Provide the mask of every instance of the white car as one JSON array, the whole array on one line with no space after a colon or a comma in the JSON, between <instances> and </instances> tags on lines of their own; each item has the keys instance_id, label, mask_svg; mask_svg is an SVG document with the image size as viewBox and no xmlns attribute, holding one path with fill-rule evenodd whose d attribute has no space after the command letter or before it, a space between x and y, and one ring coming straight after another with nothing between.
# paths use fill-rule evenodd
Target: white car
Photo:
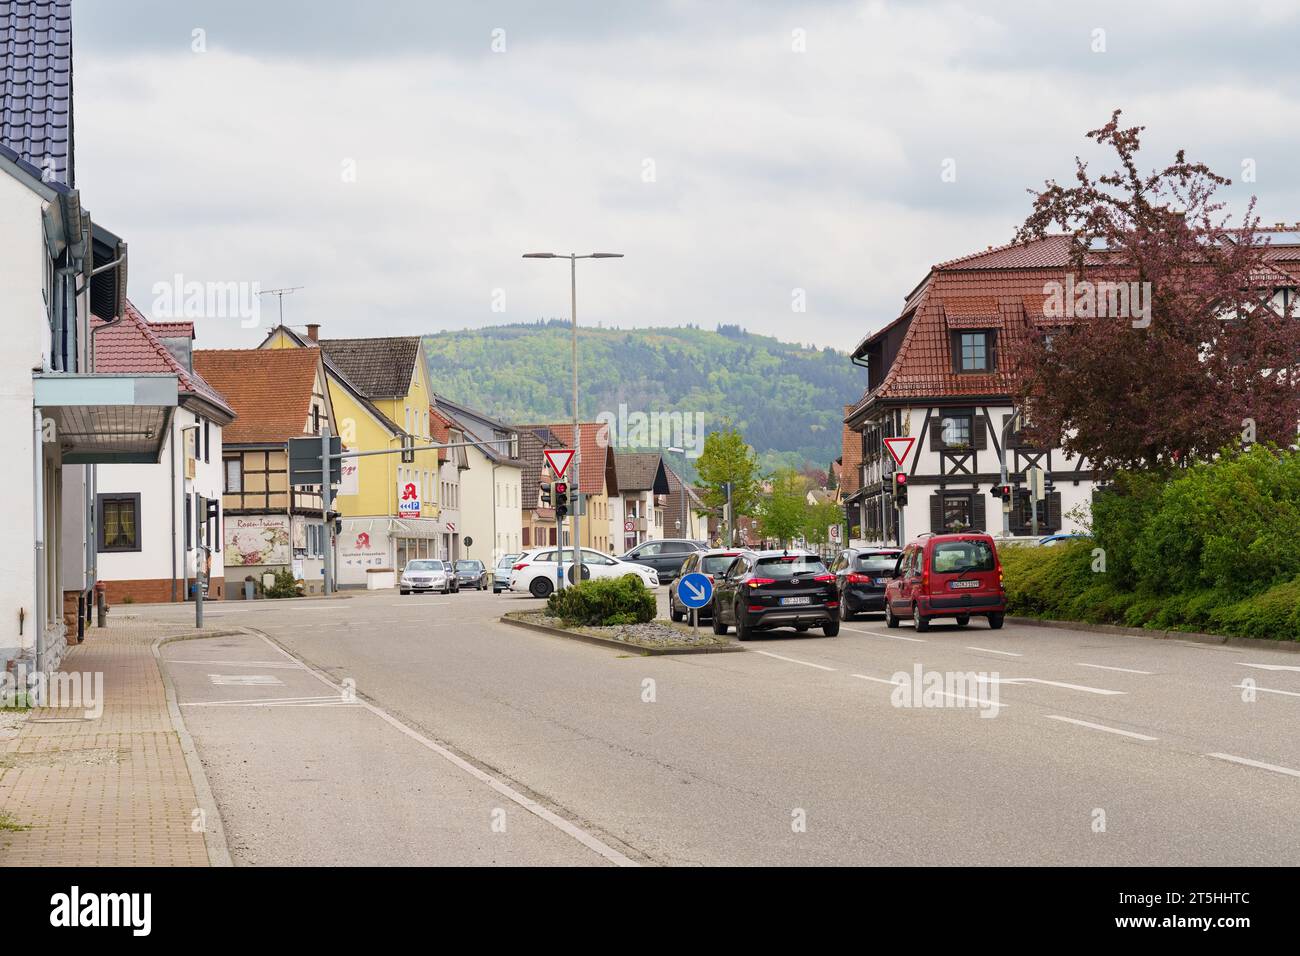
<instances>
[{"instance_id":1,"label":"white car","mask_svg":"<svg viewBox=\"0 0 1300 956\"><path fill-rule=\"evenodd\" d=\"M527 592L538 598L548 597L554 589L557 576L557 550L554 546L527 551L518 558L512 567L509 579L509 590L513 592ZM652 568L624 561L611 555L589 549L582 549L582 561L588 572L587 579L633 576L640 578L648 588L656 588L659 584L657 572ZM572 549L564 549L565 572L571 571Z\"/></svg>"},{"instance_id":2,"label":"white car","mask_svg":"<svg viewBox=\"0 0 1300 956\"><path fill-rule=\"evenodd\" d=\"M434 559L419 559L409 561L402 571L399 583L400 594L405 595L414 592L429 592L438 591L445 594L454 588L458 590L454 578L443 561Z\"/></svg>"}]
</instances>

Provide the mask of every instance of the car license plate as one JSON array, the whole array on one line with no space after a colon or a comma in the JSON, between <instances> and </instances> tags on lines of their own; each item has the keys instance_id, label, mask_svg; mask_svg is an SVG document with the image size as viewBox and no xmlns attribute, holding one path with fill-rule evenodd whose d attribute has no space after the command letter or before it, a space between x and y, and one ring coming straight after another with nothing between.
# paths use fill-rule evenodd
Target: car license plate
<instances>
[{"instance_id":1,"label":"car license plate","mask_svg":"<svg viewBox=\"0 0 1300 956\"><path fill-rule=\"evenodd\" d=\"M801 596L797 597L786 597L780 599L780 604L784 606L797 605L807 605L811 603L811 598L807 596Z\"/></svg>"},{"instance_id":2,"label":"car license plate","mask_svg":"<svg viewBox=\"0 0 1300 956\"><path fill-rule=\"evenodd\" d=\"M883 577L875 579L875 583L880 586L884 586L888 583L888 579Z\"/></svg>"},{"instance_id":3,"label":"car license plate","mask_svg":"<svg viewBox=\"0 0 1300 956\"><path fill-rule=\"evenodd\" d=\"M978 587L980 582L977 580L956 580L949 583L952 589L964 588L974 588Z\"/></svg>"}]
</instances>

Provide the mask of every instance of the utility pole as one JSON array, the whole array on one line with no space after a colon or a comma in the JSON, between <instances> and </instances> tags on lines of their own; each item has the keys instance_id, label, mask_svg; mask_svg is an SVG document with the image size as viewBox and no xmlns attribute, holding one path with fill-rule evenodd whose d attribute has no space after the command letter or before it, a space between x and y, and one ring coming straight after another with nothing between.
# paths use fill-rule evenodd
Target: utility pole
<instances>
[{"instance_id":1,"label":"utility pole","mask_svg":"<svg viewBox=\"0 0 1300 956\"><path fill-rule=\"evenodd\" d=\"M329 516L332 503L331 485L332 469L329 424L323 421L321 428L321 501L324 537L323 593L326 597L333 593L332 538L332 523Z\"/></svg>"}]
</instances>

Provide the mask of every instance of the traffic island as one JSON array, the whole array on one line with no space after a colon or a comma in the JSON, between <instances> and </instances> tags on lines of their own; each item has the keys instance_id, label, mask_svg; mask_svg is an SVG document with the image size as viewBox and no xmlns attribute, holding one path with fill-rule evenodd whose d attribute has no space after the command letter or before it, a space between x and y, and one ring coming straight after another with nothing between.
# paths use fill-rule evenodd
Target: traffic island
<instances>
[{"instance_id":1,"label":"traffic island","mask_svg":"<svg viewBox=\"0 0 1300 956\"><path fill-rule=\"evenodd\" d=\"M715 635L710 627L701 629L697 633L693 628L661 620L608 626L568 625L561 619L541 611L506 612L500 619L504 623L534 631L611 647L642 656L738 652L746 649L726 636Z\"/></svg>"}]
</instances>

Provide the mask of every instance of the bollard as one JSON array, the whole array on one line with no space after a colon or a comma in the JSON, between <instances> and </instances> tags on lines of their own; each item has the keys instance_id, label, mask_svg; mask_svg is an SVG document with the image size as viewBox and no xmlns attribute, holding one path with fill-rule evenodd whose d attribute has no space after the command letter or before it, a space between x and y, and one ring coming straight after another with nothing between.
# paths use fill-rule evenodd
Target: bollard
<instances>
[{"instance_id":1,"label":"bollard","mask_svg":"<svg viewBox=\"0 0 1300 956\"><path fill-rule=\"evenodd\" d=\"M96 597L97 627L102 628L106 627L107 607L106 596L106 592L101 584L96 584Z\"/></svg>"}]
</instances>

